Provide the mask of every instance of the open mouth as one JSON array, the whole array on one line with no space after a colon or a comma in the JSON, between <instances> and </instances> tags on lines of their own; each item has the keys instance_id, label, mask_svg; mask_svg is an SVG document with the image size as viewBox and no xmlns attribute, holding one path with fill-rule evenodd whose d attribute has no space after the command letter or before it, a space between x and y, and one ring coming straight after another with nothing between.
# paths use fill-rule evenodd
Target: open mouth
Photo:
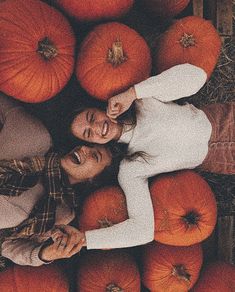
<instances>
[{"instance_id":1,"label":"open mouth","mask_svg":"<svg viewBox=\"0 0 235 292\"><path fill-rule=\"evenodd\" d=\"M73 163L77 164L81 164L81 156L78 151L79 150L76 150L72 152L70 156Z\"/></svg>"},{"instance_id":2,"label":"open mouth","mask_svg":"<svg viewBox=\"0 0 235 292\"><path fill-rule=\"evenodd\" d=\"M105 121L103 125L102 132L103 133L101 133L103 137L107 135L109 130L109 125L107 121Z\"/></svg>"}]
</instances>

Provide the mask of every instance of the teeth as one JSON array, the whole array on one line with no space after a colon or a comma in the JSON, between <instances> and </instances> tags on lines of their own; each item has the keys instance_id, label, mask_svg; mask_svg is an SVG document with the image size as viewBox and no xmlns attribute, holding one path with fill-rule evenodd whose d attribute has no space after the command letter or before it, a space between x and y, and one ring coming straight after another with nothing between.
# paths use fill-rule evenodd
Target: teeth
<instances>
[{"instance_id":1,"label":"teeth","mask_svg":"<svg viewBox=\"0 0 235 292\"><path fill-rule=\"evenodd\" d=\"M74 154L79 165L81 162L81 158L79 154L80 153L74 152Z\"/></svg>"},{"instance_id":2,"label":"teeth","mask_svg":"<svg viewBox=\"0 0 235 292\"><path fill-rule=\"evenodd\" d=\"M102 136L105 136L107 134L108 128L108 123L106 122L104 122L102 134Z\"/></svg>"}]
</instances>

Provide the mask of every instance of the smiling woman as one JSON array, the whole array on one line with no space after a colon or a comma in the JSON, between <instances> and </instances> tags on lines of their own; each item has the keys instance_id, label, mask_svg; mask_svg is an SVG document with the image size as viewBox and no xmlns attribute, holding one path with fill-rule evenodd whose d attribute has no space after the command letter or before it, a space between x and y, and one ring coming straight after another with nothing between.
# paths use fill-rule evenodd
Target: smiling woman
<instances>
[{"instance_id":1,"label":"smiling woman","mask_svg":"<svg viewBox=\"0 0 235 292\"><path fill-rule=\"evenodd\" d=\"M106 148L100 145L94 147L82 146L77 147L63 157L61 159L61 165L64 170L67 174L70 182L72 184L80 183L93 178L98 174L102 172L105 168L111 164L112 159L112 155L110 151Z\"/></svg>"},{"instance_id":2,"label":"smiling woman","mask_svg":"<svg viewBox=\"0 0 235 292\"><path fill-rule=\"evenodd\" d=\"M122 125L110 119L106 114L106 113L96 108L89 108L84 110L76 116L71 125L71 130L73 134L83 140L90 142L94 142L100 144L104 144L112 140L118 140L121 135L122 131Z\"/></svg>"}]
</instances>

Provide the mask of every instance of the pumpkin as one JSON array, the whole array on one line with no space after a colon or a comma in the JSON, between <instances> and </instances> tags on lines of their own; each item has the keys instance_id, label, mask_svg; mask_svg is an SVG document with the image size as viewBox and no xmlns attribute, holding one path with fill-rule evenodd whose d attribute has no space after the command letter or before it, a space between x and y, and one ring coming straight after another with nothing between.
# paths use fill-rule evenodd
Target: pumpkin
<instances>
[{"instance_id":1,"label":"pumpkin","mask_svg":"<svg viewBox=\"0 0 235 292\"><path fill-rule=\"evenodd\" d=\"M202 264L202 250L200 244L190 246L186 247L179 247L169 246L158 243L152 243L144 247L142 265L143 271L142 280L144 285L153 292L187 292L195 283L197 281Z\"/></svg>"},{"instance_id":2,"label":"pumpkin","mask_svg":"<svg viewBox=\"0 0 235 292\"><path fill-rule=\"evenodd\" d=\"M118 18L123 15L132 7L134 0L101 0L97 1L91 0L56 0L55 2L66 12L80 21L93 21Z\"/></svg>"},{"instance_id":3,"label":"pumpkin","mask_svg":"<svg viewBox=\"0 0 235 292\"><path fill-rule=\"evenodd\" d=\"M93 31L88 34L81 46L76 67L76 75L81 85L90 95L102 100L106 100L110 97L127 89L131 86L149 77L151 68L151 60L150 51L144 39L134 30L123 24L115 22L102 24L95 27Z\"/></svg>"},{"instance_id":4,"label":"pumpkin","mask_svg":"<svg viewBox=\"0 0 235 292\"><path fill-rule=\"evenodd\" d=\"M205 268L202 273L198 281L194 287L192 291L193 292L234 292L235 290L235 266L224 262L217 261L217 262L212 263Z\"/></svg>"},{"instance_id":5,"label":"pumpkin","mask_svg":"<svg viewBox=\"0 0 235 292\"><path fill-rule=\"evenodd\" d=\"M108 186L110 187L105 187L95 191L87 197L83 204L82 210L82 214L80 215L79 222L79 230L85 231L95 229L108 227L128 219L128 215L126 206L126 202L124 194L120 187L116 186Z\"/></svg>"},{"instance_id":6,"label":"pumpkin","mask_svg":"<svg viewBox=\"0 0 235 292\"><path fill-rule=\"evenodd\" d=\"M172 17L178 14L189 4L190 0L173 0L175 1L169 0L142 0L146 10L153 16L155 16L163 19Z\"/></svg>"},{"instance_id":7,"label":"pumpkin","mask_svg":"<svg viewBox=\"0 0 235 292\"><path fill-rule=\"evenodd\" d=\"M15 265L10 267L4 271L0 273L0 291L5 292L24 292L28 291L39 292L69 292L69 284L64 274L59 266L54 264L37 267Z\"/></svg>"},{"instance_id":8,"label":"pumpkin","mask_svg":"<svg viewBox=\"0 0 235 292\"><path fill-rule=\"evenodd\" d=\"M154 58L155 64L155 70L160 73L173 66L184 63L189 63L197 66L203 69L207 74L208 80L216 64L220 53L221 41L218 33L211 22L196 16L189 16L176 21L158 40L156 53Z\"/></svg>"},{"instance_id":9,"label":"pumpkin","mask_svg":"<svg viewBox=\"0 0 235 292\"><path fill-rule=\"evenodd\" d=\"M74 65L74 56L75 38L72 30L68 22L63 15L49 5L37 0L9 0L1 3L0 16L0 90L7 94L25 102L34 103L46 101L60 91L65 85L69 79L72 73Z\"/></svg>"},{"instance_id":10,"label":"pumpkin","mask_svg":"<svg viewBox=\"0 0 235 292\"><path fill-rule=\"evenodd\" d=\"M114 250L112 251L93 251L86 254L80 257L79 264L79 269L77 275L77 285L78 291L85 292L123 292L121 291L130 292L140 292L140 277L138 269L136 264L134 260L128 253L121 250Z\"/></svg>"},{"instance_id":11,"label":"pumpkin","mask_svg":"<svg viewBox=\"0 0 235 292\"><path fill-rule=\"evenodd\" d=\"M154 237L156 241L167 244L179 246L186 246L201 242L211 234L215 226L217 217L217 210L215 197L211 189L205 180L198 174L190 170L186 170L163 175L155 178L150 187L150 190L153 204L155 220L155 233Z\"/></svg>"}]
</instances>

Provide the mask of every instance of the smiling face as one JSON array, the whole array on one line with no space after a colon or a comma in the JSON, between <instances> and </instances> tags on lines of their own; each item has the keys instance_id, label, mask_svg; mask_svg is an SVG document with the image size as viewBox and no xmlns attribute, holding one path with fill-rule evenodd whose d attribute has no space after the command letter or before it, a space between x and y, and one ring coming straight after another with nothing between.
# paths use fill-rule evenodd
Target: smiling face
<instances>
[{"instance_id":1,"label":"smiling face","mask_svg":"<svg viewBox=\"0 0 235 292\"><path fill-rule=\"evenodd\" d=\"M71 131L74 136L82 140L87 141L93 143L104 144L112 140L118 140L121 135L122 129L122 125L112 122L106 114L106 113L98 109L94 108L88 108L77 115L73 121L71 125Z\"/></svg>"},{"instance_id":2,"label":"smiling face","mask_svg":"<svg viewBox=\"0 0 235 292\"><path fill-rule=\"evenodd\" d=\"M112 160L112 156L109 150L103 146L97 145L93 147L83 146L79 146L75 148L61 159L61 165L64 170L67 174L71 184L74 184L86 181L93 178L102 172L104 168L110 165Z\"/></svg>"}]
</instances>

